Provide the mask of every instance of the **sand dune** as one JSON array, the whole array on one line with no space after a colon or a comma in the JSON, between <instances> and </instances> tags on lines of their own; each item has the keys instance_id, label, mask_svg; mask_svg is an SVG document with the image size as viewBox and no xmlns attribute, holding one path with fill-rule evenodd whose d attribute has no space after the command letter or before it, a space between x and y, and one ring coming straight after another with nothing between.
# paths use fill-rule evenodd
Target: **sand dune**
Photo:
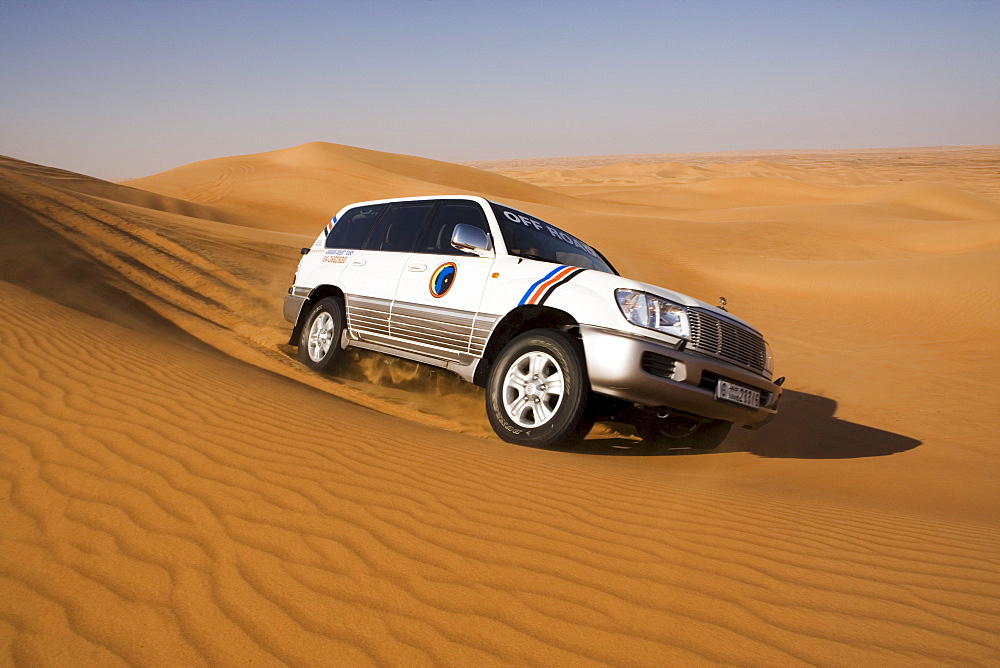
<instances>
[{"instance_id":1,"label":"sand dune","mask_svg":"<svg viewBox=\"0 0 1000 668\"><path fill-rule=\"evenodd\" d=\"M120 185L10 159L0 162L0 659L14 665L120 664L616 664L997 664L1000 660L999 409L1000 203L976 167L991 158L983 149L922 151L925 183L893 152L679 160L628 159L497 173L323 143L281 151L207 161ZM293 361L279 307L298 255L334 211L353 199L443 192L476 192L523 207L594 242L627 274L713 301L720 294L768 335L789 388L780 419L760 432L739 432L713 454L652 453L627 431L600 427L576 450L548 452L510 446L491 436L477 390L425 367L365 354L336 378L315 376Z\"/></svg>"},{"instance_id":2,"label":"sand dune","mask_svg":"<svg viewBox=\"0 0 1000 668\"><path fill-rule=\"evenodd\" d=\"M320 226L346 204L364 200L446 193L491 193L495 197L515 202L571 205L572 200L548 190L489 172L427 159L368 151L351 147L315 142L297 147L248 156L215 159L180 167L158 174L125 182L132 187L194 202L213 204L220 209L238 214L248 223L266 228L315 235Z\"/></svg>"}]
</instances>

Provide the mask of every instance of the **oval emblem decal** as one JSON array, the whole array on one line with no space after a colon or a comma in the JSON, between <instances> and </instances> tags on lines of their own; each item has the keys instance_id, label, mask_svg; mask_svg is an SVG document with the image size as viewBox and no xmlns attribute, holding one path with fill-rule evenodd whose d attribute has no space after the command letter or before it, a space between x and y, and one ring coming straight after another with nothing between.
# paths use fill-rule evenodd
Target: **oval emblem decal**
<instances>
[{"instance_id":1,"label":"oval emblem decal","mask_svg":"<svg viewBox=\"0 0 1000 668\"><path fill-rule=\"evenodd\" d=\"M443 297L450 289L454 283L457 273L457 264L450 262L441 265L434 271L430 279L429 288L432 295L436 298Z\"/></svg>"}]
</instances>

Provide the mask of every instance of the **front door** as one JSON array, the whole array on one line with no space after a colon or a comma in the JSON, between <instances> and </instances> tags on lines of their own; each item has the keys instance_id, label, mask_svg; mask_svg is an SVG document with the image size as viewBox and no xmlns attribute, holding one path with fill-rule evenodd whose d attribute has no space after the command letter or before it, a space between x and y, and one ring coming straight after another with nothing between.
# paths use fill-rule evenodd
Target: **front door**
<instances>
[{"instance_id":1,"label":"front door","mask_svg":"<svg viewBox=\"0 0 1000 668\"><path fill-rule=\"evenodd\" d=\"M480 227L489 235L488 223L479 204L468 200L442 200L415 251L409 255L399 279L390 321L390 330L397 344L412 351L448 360L461 360L460 354L480 357L491 327L484 328L478 314L483 294L494 263L494 256L483 257L453 248L450 243L454 227L460 223Z\"/></svg>"}]
</instances>

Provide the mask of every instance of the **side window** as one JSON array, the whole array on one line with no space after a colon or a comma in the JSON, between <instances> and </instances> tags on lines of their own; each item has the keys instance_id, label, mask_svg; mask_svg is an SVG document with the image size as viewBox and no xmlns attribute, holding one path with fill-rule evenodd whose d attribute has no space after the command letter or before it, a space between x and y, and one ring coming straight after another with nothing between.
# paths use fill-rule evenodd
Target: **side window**
<instances>
[{"instance_id":1,"label":"side window","mask_svg":"<svg viewBox=\"0 0 1000 668\"><path fill-rule=\"evenodd\" d=\"M431 201L392 203L379 221L364 247L367 250L376 250L402 252L411 252L422 230L436 203Z\"/></svg>"},{"instance_id":2,"label":"side window","mask_svg":"<svg viewBox=\"0 0 1000 668\"><path fill-rule=\"evenodd\" d=\"M456 249L450 243L455 226L459 224L465 224L480 228L489 236L490 232L486 218L480 206L473 202L444 200L440 205L425 234L418 245L415 252L448 255L475 255L470 253Z\"/></svg>"},{"instance_id":3,"label":"side window","mask_svg":"<svg viewBox=\"0 0 1000 668\"><path fill-rule=\"evenodd\" d=\"M347 211L335 224L333 228L326 237L325 248L360 249L379 216L388 205L380 204L371 206L354 208Z\"/></svg>"}]
</instances>

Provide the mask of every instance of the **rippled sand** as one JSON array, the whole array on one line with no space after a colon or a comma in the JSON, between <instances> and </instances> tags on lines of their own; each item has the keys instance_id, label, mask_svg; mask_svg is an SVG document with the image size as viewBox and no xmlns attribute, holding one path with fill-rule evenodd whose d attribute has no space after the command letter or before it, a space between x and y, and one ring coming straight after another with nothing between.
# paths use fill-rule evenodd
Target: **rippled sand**
<instances>
[{"instance_id":1,"label":"rippled sand","mask_svg":"<svg viewBox=\"0 0 1000 668\"><path fill-rule=\"evenodd\" d=\"M20 665L381 664L552 665L1000 663L1000 454L1000 343L1000 147L584 158L457 165L319 143L263 154L207 161L120 185L6 158L0 163L0 663ZM491 435L478 390L427 367L364 353L335 378L311 374L294 361L280 307L299 255L338 208L360 199L459 192L482 194L534 213L597 245L625 274L715 302L718 296L767 334L788 389L779 419L759 432L736 432L717 453L651 452L627 430L599 426L583 447L551 452L511 446Z\"/></svg>"}]
</instances>

